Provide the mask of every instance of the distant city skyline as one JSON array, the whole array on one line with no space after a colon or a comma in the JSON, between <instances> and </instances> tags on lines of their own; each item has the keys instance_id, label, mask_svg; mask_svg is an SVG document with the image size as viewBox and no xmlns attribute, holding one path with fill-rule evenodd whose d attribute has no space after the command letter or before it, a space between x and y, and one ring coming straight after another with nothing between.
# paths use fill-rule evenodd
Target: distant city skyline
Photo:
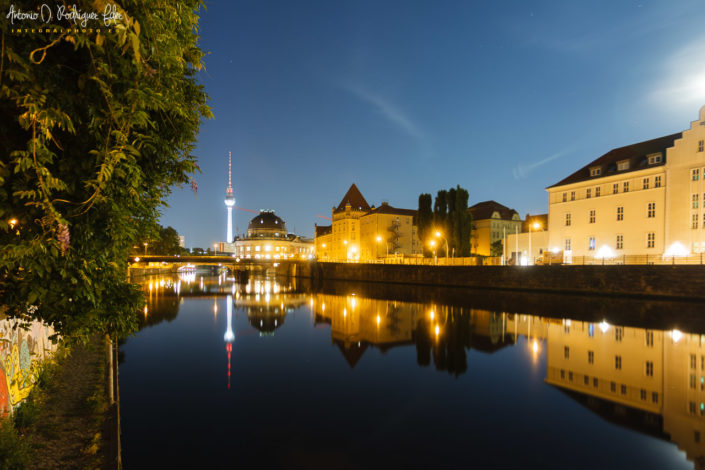
<instances>
[{"instance_id":1,"label":"distant city skyline","mask_svg":"<svg viewBox=\"0 0 705 470\"><path fill-rule=\"evenodd\" d=\"M216 119L203 122L196 151L202 173L195 176L199 188L196 196L188 187L176 188L160 221L185 236L187 247L207 247L225 239L227 214L223 201L227 184L228 150L233 154L232 184L238 208L275 210L292 232L312 237L314 224L328 223L315 215L326 215L354 182L372 205L386 200L396 207L416 209L418 194L461 185L470 191L470 205L491 198L524 214L548 211L546 188L611 149L685 130L705 101L705 35L702 31L705 6L699 1L681 1L658 4L598 2L579 4L544 2L475 5L467 2L299 2L209 3L201 18L201 47L208 52L201 77ZM235 210L233 224L241 234L254 214Z\"/></svg>"}]
</instances>

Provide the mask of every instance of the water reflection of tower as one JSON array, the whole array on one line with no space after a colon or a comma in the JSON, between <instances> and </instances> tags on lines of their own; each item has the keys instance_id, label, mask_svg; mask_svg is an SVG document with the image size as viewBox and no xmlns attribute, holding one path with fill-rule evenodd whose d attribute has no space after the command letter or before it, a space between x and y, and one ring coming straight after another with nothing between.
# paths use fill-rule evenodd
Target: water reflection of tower
<instances>
[{"instance_id":1,"label":"water reflection of tower","mask_svg":"<svg viewBox=\"0 0 705 470\"><path fill-rule=\"evenodd\" d=\"M228 169L228 185L226 189L226 193L225 204L227 208L227 228L226 243L233 243L232 218L232 213L235 200L231 183L231 152L228 153L229 158Z\"/></svg>"},{"instance_id":2,"label":"water reflection of tower","mask_svg":"<svg viewBox=\"0 0 705 470\"><path fill-rule=\"evenodd\" d=\"M224 337L226 343L226 347L228 363L227 375L228 379L228 389L230 389L231 365L231 360L232 344L235 338L234 333L232 329L232 296L228 294L226 301L227 327Z\"/></svg>"}]
</instances>

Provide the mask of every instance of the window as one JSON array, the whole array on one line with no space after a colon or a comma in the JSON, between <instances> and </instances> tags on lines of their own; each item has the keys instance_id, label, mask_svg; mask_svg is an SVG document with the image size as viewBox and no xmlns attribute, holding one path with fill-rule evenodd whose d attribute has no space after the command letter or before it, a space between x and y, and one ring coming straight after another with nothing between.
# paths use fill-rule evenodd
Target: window
<instances>
[{"instance_id":1,"label":"window","mask_svg":"<svg viewBox=\"0 0 705 470\"><path fill-rule=\"evenodd\" d=\"M590 174L592 177L599 176L601 173L601 168L599 167L594 167L590 169ZM702 141L701 142L702 144Z\"/></svg>"},{"instance_id":2,"label":"window","mask_svg":"<svg viewBox=\"0 0 705 470\"><path fill-rule=\"evenodd\" d=\"M585 375L584 378L584 385L588 386L589 384L589 376Z\"/></svg>"},{"instance_id":3,"label":"window","mask_svg":"<svg viewBox=\"0 0 705 470\"><path fill-rule=\"evenodd\" d=\"M565 239L565 251L571 251L571 239Z\"/></svg>"},{"instance_id":4,"label":"window","mask_svg":"<svg viewBox=\"0 0 705 470\"><path fill-rule=\"evenodd\" d=\"M695 389L696 389L696 378L695 374L690 374L690 388Z\"/></svg>"},{"instance_id":5,"label":"window","mask_svg":"<svg viewBox=\"0 0 705 470\"><path fill-rule=\"evenodd\" d=\"M595 190L595 197L600 197L601 189L600 187L596 187Z\"/></svg>"},{"instance_id":6,"label":"window","mask_svg":"<svg viewBox=\"0 0 705 470\"><path fill-rule=\"evenodd\" d=\"M697 359L695 354L690 354L690 366L693 370L694 369L697 367Z\"/></svg>"},{"instance_id":7,"label":"window","mask_svg":"<svg viewBox=\"0 0 705 470\"><path fill-rule=\"evenodd\" d=\"M613 186L613 194L617 194L618 193L618 189L619 187L618 183L614 183Z\"/></svg>"},{"instance_id":8,"label":"window","mask_svg":"<svg viewBox=\"0 0 705 470\"><path fill-rule=\"evenodd\" d=\"M617 163L618 171L622 171L630 169L629 168L629 160L624 160Z\"/></svg>"},{"instance_id":9,"label":"window","mask_svg":"<svg viewBox=\"0 0 705 470\"><path fill-rule=\"evenodd\" d=\"M661 187L661 176L655 176L654 183L654 187L657 188Z\"/></svg>"},{"instance_id":10,"label":"window","mask_svg":"<svg viewBox=\"0 0 705 470\"><path fill-rule=\"evenodd\" d=\"M564 357L565 359L569 359L570 352L570 348L567 346L565 346L564 349Z\"/></svg>"},{"instance_id":11,"label":"window","mask_svg":"<svg viewBox=\"0 0 705 470\"><path fill-rule=\"evenodd\" d=\"M572 191L571 194L570 200L573 201L575 200L575 191Z\"/></svg>"},{"instance_id":12,"label":"window","mask_svg":"<svg viewBox=\"0 0 705 470\"><path fill-rule=\"evenodd\" d=\"M586 198L591 198L591 188L588 188L586 191Z\"/></svg>"},{"instance_id":13,"label":"window","mask_svg":"<svg viewBox=\"0 0 705 470\"><path fill-rule=\"evenodd\" d=\"M571 215L572 214L569 213L565 214L565 224L566 226L570 226L571 224Z\"/></svg>"},{"instance_id":14,"label":"window","mask_svg":"<svg viewBox=\"0 0 705 470\"><path fill-rule=\"evenodd\" d=\"M565 370L561 369L560 374L561 379L565 379Z\"/></svg>"},{"instance_id":15,"label":"window","mask_svg":"<svg viewBox=\"0 0 705 470\"><path fill-rule=\"evenodd\" d=\"M588 351L588 363L590 364L594 364L594 351Z\"/></svg>"},{"instance_id":16,"label":"window","mask_svg":"<svg viewBox=\"0 0 705 470\"><path fill-rule=\"evenodd\" d=\"M694 431L694 441L695 443L699 443L700 441L700 431L696 431L698 430Z\"/></svg>"},{"instance_id":17,"label":"window","mask_svg":"<svg viewBox=\"0 0 705 470\"><path fill-rule=\"evenodd\" d=\"M654 342L653 337L654 339L653 331L646 330L645 335L646 346L649 347L653 347Z\"/></svg>"},{"instance_id":18,"label":"window","mask_svg":"<svg viewBox=\"0 0 705 470\"><path fill-rule=\"evenodd\" d=\"M640 392L640 399L642 400L646 400L647 396L647 393L645 389L641 389Z\"/></svg>"},{"instance_id":19,"label":"window","mask_svg":"<svg viewBox=\"0 0 705 470\"><path fill-rule=\"evenodd\" d=\"M705 141L703 140L699 140L698 143L698 152L703 152L705 147Z\"/></svg>"},{"instance_id":20,"label":"window","mask_svg":"<svg viewBox=\"0 0 705 470\"><path fill-rule=\"evenodd\" d=\"M627 393L627 386L623 384L622 384L620 388L621 393L622 395L626 395Z\"/></svg>"},{"instance_id":21,"label":"window","mask_svg":"<svg viewBox=\"0 0 705 470\"><path fill-rule=\"evenodd\" d=\"M573 372L571 371L569 371L568 375L569 381L573 382Z\"/></svg>"},{"instance_id":22,"label":"window","mask_svg":"<svg viewBox=\"0 0 705 470\"><path fill-rule=\"evenodd\" d=\"M622 236L621 234L616 236L616 249L618 250L622 250L623 248L623 234Z\"/></svg>"},{"instance_id":23,"label":"window","mask_svg":"<svg viewBox=\"0 0 705 470\"><path fill-rule=\"evenodd\" d=\"M610 388L611 392L616 392L616 384L615 382L611 382L610 384Z\"/></svg>"},{"instance_id":24,"label":"window","mask_svg":"<svg viewBox=\"0 0 705 470\"><path fill-rule=\"evenodd\" d=\"M693 169L692 172L692 181L698 181L699 179L699 169Z\"/></svg>"},{"instance_id":25,"label":"window","mask_svg":"<svg viewBox=\"0 0 705 470\"><path fill-rule=\"evenodd\" d=\"M689 410L690 414L696 414L696 409L697 411L696 404L696 403L692 401L690 401L689 404Z\"/></svg>"},{"instance_id":26,"label":"window","mask_svg":"<svg viewBox=\"0 0 705 470\"><path fill-rule=\"evenodd\" d=\"M596 211L594 210L590 210L589 215L589 223L595 223L596 215Z\"/></svg>"},{"instance_id":27,"label":"window","mask_svg":"<svg viewBox=\"0 0 705 470\"><path fill-rule=\"evenodd\" d=\"M624 208L623 206L619 206L618 208L617 206L617 221L621 221L623 220L624 212Z\"/></svg>"},{"instance_id":28,"label":"window","mask_svg":"<svg viewBox=\"0 0 705 470\"><path fill-rule=\"evenodd\" d=\"M622 327L615 327L615 339L617 342L621 342L623 338L624 330L624 328Z\"/></svg>"},{"instance_id":29,"label":"window","mask_svg":"<svg viewBox=\"0 0 705 470\"><path fill-rule=\"evenodd\" d=\"M697 229L698 227L698 214L692 214L692 229Z\"/></svg>"},{"instance_id":30,"label":"window","mask_svg":"<svg viewBox=\"0 0 705 470\"><path fill-rule=\"evenodd\" d=\"M615 369L617 370L621 370L622 364L622 360L621 356L617 355L616 357L615 355Z\"/></svg>"},{"instance_id":31,"label":"window","mask_svg":"<svg viewBox=\"0 0 705 470\"><path fill-rule=\"evenodd\" d=\"M647 217L650 218L654 218L655 216L655 202L649 202L647 206Z\"/></svg>"},{"instance_id":32,"label":"window","mask_svg":"<svg viewBox=\"0 0 705 470\"><path fill-rule=\"evenodd\" d=\"M562 202L567 202L567 193L563 193L562 196Z\"/></svg>"},{"instance_id":33,"label":"window","mask_svg":"<svg viewBox=\"0 0 705 470\"><path fill-rule=\"evenodd\" d=\"M649 232L647 235L647 248L654 248L655 246L655 233L653 232Z\"/></svg>"},{"instance_id":34,"label":"window","mask_svg":"<svg viewBox=\"0 0 705 470\"><path fill-rule=\"evenodd\" d=\"M652 402L654 403L658 403L658 398L659 396L658 392L652 392Z\"/></svg>"},{"instance_id":35,"label":"window","mask_svg":"<svg viewBox=\"0 0 705 470\"><path fill-rule=\"evenodd\" d=\"M647 376L652 377L653 375L653 362L651 361L646 361L645 366L645 372Z\"/></svg>"},{"instance_id":36,"label":"window","mask_svg":"<svg viewBox=\"0 0 705 470\"><path fill-rule=\"evenodd\" d=\"M598 388L599 379L597 378L593 378L593 386L596 388Z\"/></svg>"},{"instance_id":37,"label":"window","mask_svg":"<svg viewBox=\"0 0 705 470\"><path fill-rule=\"evenodd\" d=\"M653 154L648 156L648 161L649 165L653 165L654 164L659 163L662 161L662 157L661 153L656 153L658 154Z\"/></svg>"},{"instance_id":38,"label":"window","mask_svg":"<svg viewBox=\"0 0 705 470\"><path fill-rule=\"evenodd\" d=\"M693 209L697 209L699 206L699 195L697 194L692 194L692 207Z\"/></svg>"},{"instance_id":39,"label":"window","mask_svg":"<svg viewBox=\"0 0 705 470\"><path fill-rule=\"evenodd\" d=\"M595 250L596 243L595 241L595 237L590 237L589 240L589 250Z\"/></svg>"},{"instance_id":40,"label":"window","mask_svg":"<svg viewBox=\"0 0 705 470\"><path fill-rule=\"evenodd\" d=\"M629 182L624 182L623 185L623 192L628 192L629 190Z\"/></svg>"},{"instance_id":41,"label":"window","mask_svg":"<svg viewBox=\"0 0 705 470\"><path fill-rule=\"evenodd\" d=\"M643 181L643 189L649 189L649 178L644 178Z\"/></svg>"}]
</instances>

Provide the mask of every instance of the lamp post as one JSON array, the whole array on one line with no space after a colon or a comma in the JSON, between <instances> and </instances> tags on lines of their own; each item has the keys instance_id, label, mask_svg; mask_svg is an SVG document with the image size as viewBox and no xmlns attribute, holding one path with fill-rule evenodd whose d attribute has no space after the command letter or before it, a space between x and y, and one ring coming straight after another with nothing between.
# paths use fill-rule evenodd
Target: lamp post
<instances>
[{"instance_id":1,"label":"lamp post","mask_svg":"<svg viewBox=\"0 0 705 470\"><path fill-rule=\"evenodd\" d=\"M147 250L148 244L149 243L145 242L143 244L145 248L145 257L147 254Z\"/></svg>"},{"instance_id":2,"label":"lamp post","mask_svg":"<svg viewBox=\"0 0 705 470\"><path fill-rule=\"evenodd\" d=\"M435 250L436 242L435 240L431 240L429 243L432 249L434 258L434 264L437 265L436 248Z\"/></svg>"},{"instance_id":3,"label":"lamp post","mask_svg":"<svg viewBox=\"0 0 705 470\"><path fill-rule=\"evenodd\" d=\"M535 222L529 226L529 257L531 261L530 265L531 264L534 264L534 259L532 251L532 228L536 230L537 230L541 227L540 223L536 222Z\"/></svg>"},{"instance_id":4,"label":"lamp post","mask_svg":"<svg viewBox=\"0 0 705 470\"><path fill-rule=\"evenodd\" d=\"M438 238L442 238L443 239L445 243L446 255L446 260L449 256L449 253L448 244L446 239L440 231L436 231L434 235Z\"/></svg>"},{"instance_id":5,"label":"lamp post","mask_svg":"<svg viewBox=\"0 0 705 470\"><path fill-rule=\"evenodd\" d=\"M388 257L388 244L385 240L386 257ZM382 242L382 237L378 235L376 238L377 242L380 243Z\"/></svg>"}]
</instances>

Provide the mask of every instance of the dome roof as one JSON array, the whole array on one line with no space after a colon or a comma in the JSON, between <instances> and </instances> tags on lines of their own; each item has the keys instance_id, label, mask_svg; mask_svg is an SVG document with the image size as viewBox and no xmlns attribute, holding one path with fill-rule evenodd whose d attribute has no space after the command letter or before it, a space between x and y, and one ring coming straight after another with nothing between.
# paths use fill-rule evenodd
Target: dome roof
<instances>
[{"instance_id":1,"label":"dome roof","mask_svg":"<svg viewBox=\"0 0 705 470\"><path fill-rule=\"evenodd\" d=\"M249 222L248 230L276 230L283 233L286 233L286 226L284 221L279 217L274 214L274 211L265 211L263 210Z\"/></svg>"}]
</instances>

